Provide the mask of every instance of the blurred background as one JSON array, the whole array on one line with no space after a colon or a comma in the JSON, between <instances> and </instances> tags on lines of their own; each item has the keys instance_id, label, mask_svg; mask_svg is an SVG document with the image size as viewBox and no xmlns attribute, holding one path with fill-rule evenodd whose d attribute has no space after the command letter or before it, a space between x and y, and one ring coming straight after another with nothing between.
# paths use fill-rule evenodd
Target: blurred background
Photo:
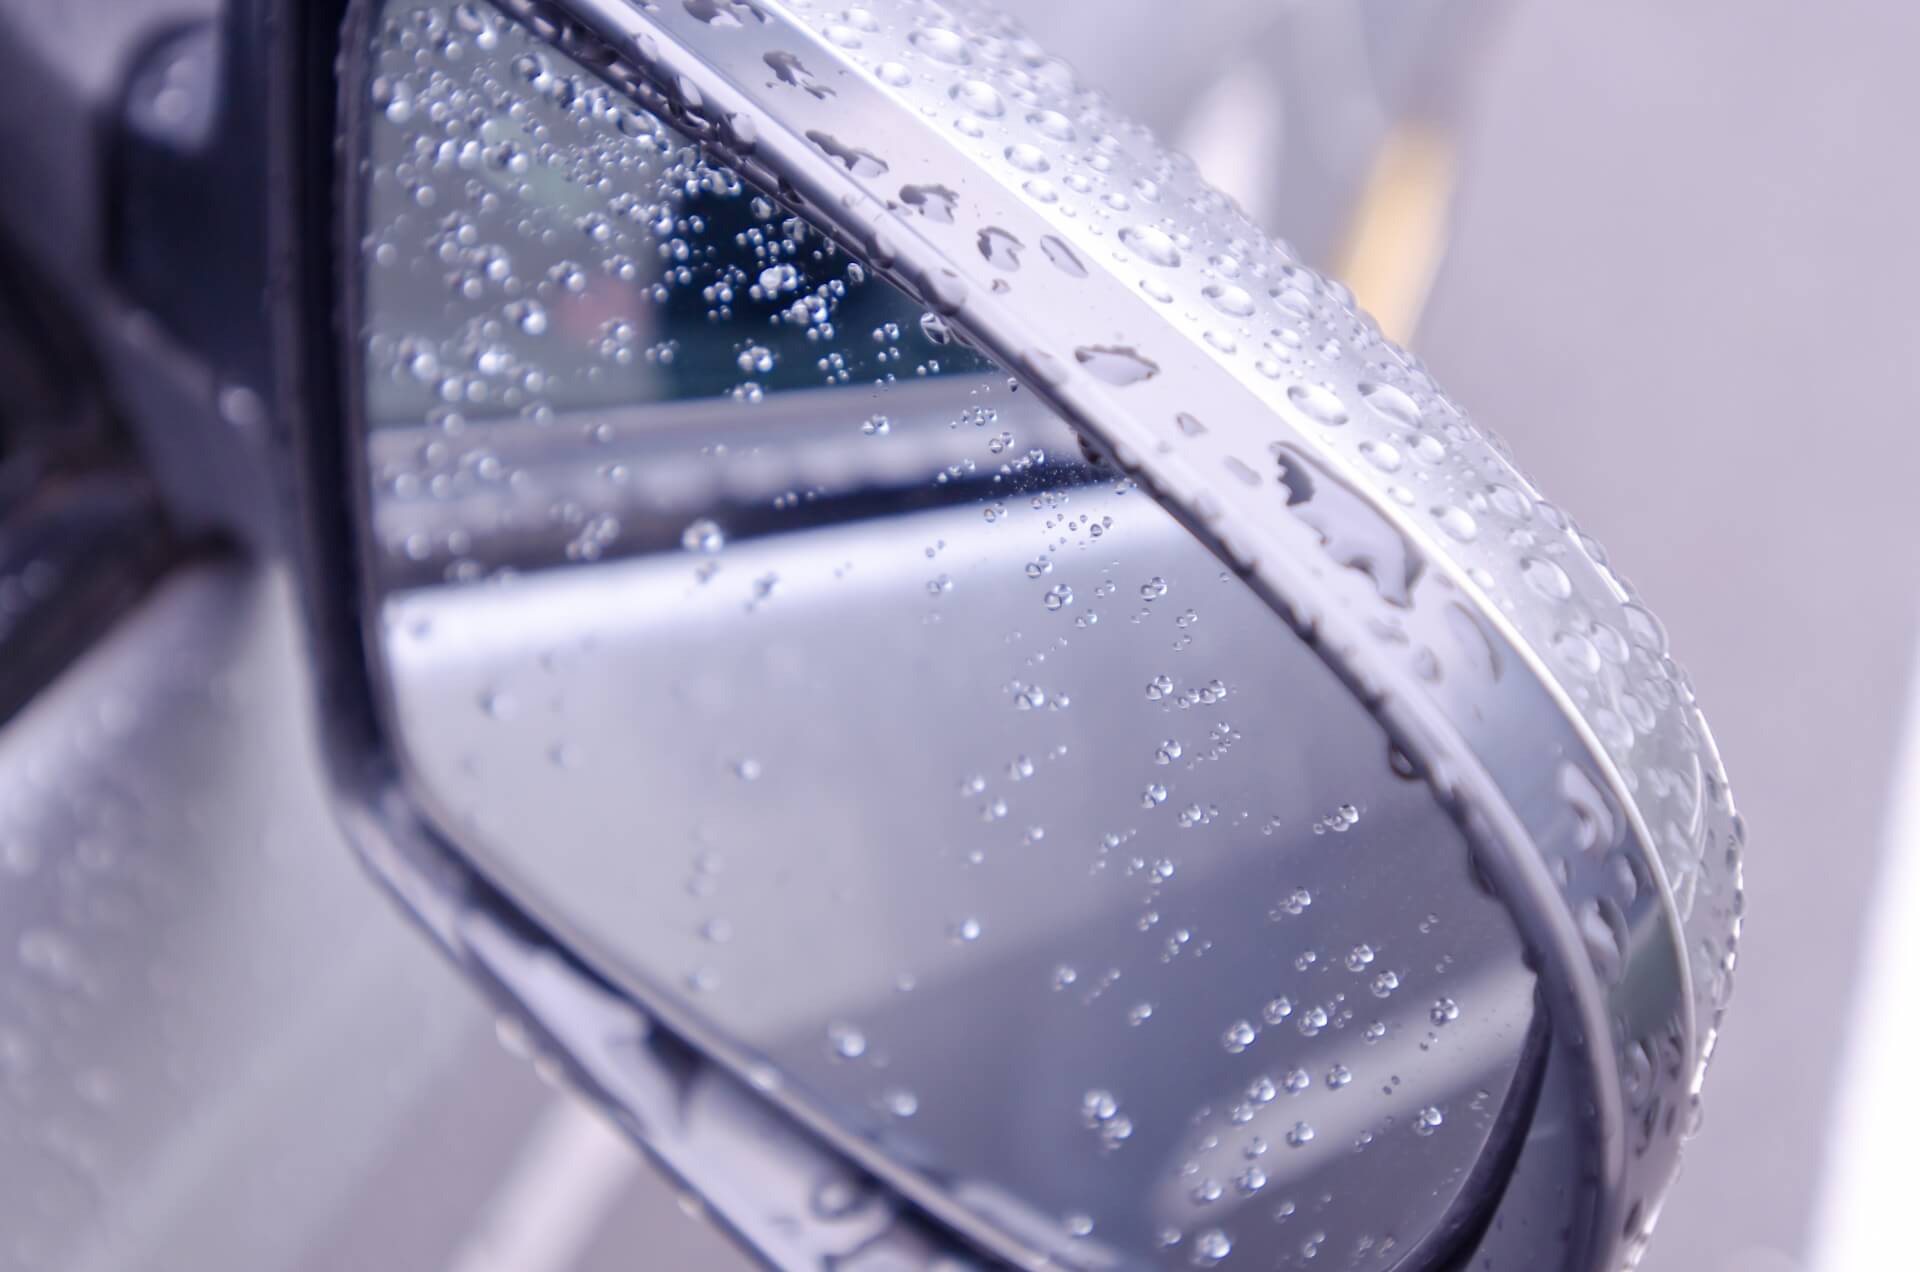
<instances>
[{"instance_id":1,"label":"blurred background","mask_svg":"<svg viewBox=\"0 0 1920 1272\"><path fill-rule=\"evenodd\" d=\"M1738 990L1707 1091L1707 1116L1645 1266L1656 1272L1851 1272L1899 1247L1898 1179L1918 1132L1899 1062L1919 1039L1904 989L1920 971L1901 919L1920 904L1920 704L1913 689L1920 559L1912 475L1920 470L1920 309L1920 176L1903 160L1920 107L1920 13L1870 0L1576 4L1568 0L1186 0L1176 24L1154 0L1014 4L1038 39L1182 150L1271 229L1341 276L1624 566L1672 631L1712 721L1752 834ZM481 1002L368 884L338 838L322 789L287 583L279 575L228 565L174 572L122 623L0 727L0 934L18 957L0 972L0 1181L0 1266L72 1269L226 1267L311 1272L381 1267L530 1272L745 1266L626 1145L502 1046ZM6 1006L44 982L91 988L46 1027L23 1030ZM43 921L138 906L142 923L83 941ZM69 1133L104 1110L111 1135Z\"/></svg>"}]
</instances>

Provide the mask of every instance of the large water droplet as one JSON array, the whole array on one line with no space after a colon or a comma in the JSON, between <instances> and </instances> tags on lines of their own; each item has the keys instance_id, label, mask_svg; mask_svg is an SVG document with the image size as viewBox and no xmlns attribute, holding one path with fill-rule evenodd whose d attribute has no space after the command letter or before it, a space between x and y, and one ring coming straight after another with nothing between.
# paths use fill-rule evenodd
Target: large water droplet
<instances>
[{"instance_id":1,"label":"large water droplet","mask_svg":"<svg viewBox=\"0 0 1920 1272\"><path fill-rule=\"evenodd\" d=\"M1126 386L1151 378L1159 372L1159 366L1130 347L1112 346L1083 346L1075 349L1075 359L1098 378L1112 385Z\"/></svg>"},{"instance_id":2,"label":"large water droplet","mask_svg":"<svg viewBox=\"0 0 1920 1272\"><path fill-rule=\"evenodd\" d=\"M1138 257L1159 266L1172 267L1180 264L1180 254L1172 239L1164 232L1156 228L1143 226L1130 226L1121 230L1119 234L1119 241Z\"/></svg>"},{"instance_id":3,"label":"large water droplet","mask_svg":"<svg viewBox=\"0 0 1920 1272\"><path fill-rule=\"evenodd\" d=\"M1332 427L1346 424L1348 414L1340 398L1331 391L1321 386L1305 384L1296 384L1289 387L1287 394L1288 400L1311 419L1320 424Z\"/></svg>"}]
</instances>

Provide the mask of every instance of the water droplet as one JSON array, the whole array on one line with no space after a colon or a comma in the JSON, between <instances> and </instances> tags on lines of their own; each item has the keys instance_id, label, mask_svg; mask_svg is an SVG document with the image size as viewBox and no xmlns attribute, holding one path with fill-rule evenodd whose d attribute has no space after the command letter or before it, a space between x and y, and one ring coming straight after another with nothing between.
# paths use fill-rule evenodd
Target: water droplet
<instances>
[{"instance_id":1,"label":"water droplet","mask_svg":"<svg viewBox=\"0 0 1920 1272\"><path fill-rule=\"evenodd\" d=\"M1031 173L1047 172L1051 166L1043 151L1029 143L1017 143L1007 147L1004 152L1004 156L1011 165L1019 170Z\"/></svg>"},{"instance_id":2,"label":"water droplet","mask_svg":"<svg viewBox=\"0 0 1920 1272\"><path fill-rule=\"evenodd\" d=\"M885 174L889 169L885 162L868 150L841 142L833 136L818 130L808 130L805 134L806 138L825 154L837 161L853 175L863 177L873 177Z\"/></svg>"},{"instance_id":3,"label":"water droplet","mask_svg":"<svg viewBox=\"0 0 1920 1272\"><path fill-rule=\"evenodd\" d=\"M1075 278L1086 278L1088 270L1071 248L1062 240L1055 236L1047 235L1040 239L1041 248L1047 259L1063 272Z\"/></svg>"},{"instance_id":4,"label":"water droplet","mask_svg":"<svg viewBox=\"0 0 1920 1272\"><path fill-rule=\"evenodd\" d=\"M1461 542L1471 542L1477 537L1478 527L1474 518L1463 509L1453 506L1447 505L1433 508L1432 513L1441 526L1451 537Z\"/></svg>"},{"instance_id":5,"label":"water droplet","mask_svg":"<svg viewBox=\"0 0 1920 1272\"><path fill-rule=\"evenodd\" d=\"M1155 265L1172 268L1180 264L1180 255L1175 243L1164 231L1149 226L1130 226L1121 230L1118 237L1121 243L1137 256Z\"/></svg>"},{"instance_id":6,"label":"water droplet","mask_svg":"<svg viewBox=\"0 0 1920 1272\"><path fill-rule=\"evenodd\" d=\"M1076 360L1098 378L1110 384L1123 387L1154 377L1159 371L1159 366L1130 347L1118 346L1082 346L1074 350Z\"/></svg>"},{"instance_id":7,"label":"water droplet","mask_svg":"<svg viewBox=\"0 0 1920 1272\"><path fill-rule=\"evenodd\" d=\"M1525 557L1521 563L1521 575L1532 590L1544 598L1555 601L1564 601L1572 596L1572 583L1565 571L1555 563L1538 557Z\"/></svg>"},{"instance_id":8,"label":"water droplet","mask_svg":"<svg viewBox=\"0 0 1920 1272\"><path fill-rule=\"evenodd\" d=\"M983 118L998 118L1004 114L1004 103L1000 94L989 84L979 79L967 79L954 84L948 94L960 107L974 115Z\"/></svg>"},{"instance_id":9,"label":"water droplet","mask_svg":"<svg viewBox=\"0 0 1920 1272\"><path fill-rule=\"evenodd\" d=\"M971 60L971 56L964 39L952 30L938 26L926 26L915 31L908 39L911 45L934 60L951 65L967 65Z\"/></svg>"},{"instance_id":10,"label":"water droplet","mask_svg":"<svg viewBox=\"0 0 1920 1272\"><path fill-rule=\"evenodd\" d=\"M1244 317L1253 314L1255 306L1253 297L1244 289L1236 285L1215 283L1208 285L1202 293L1216 309L1231 316Z\"/></svg>"},{"instance_id":11,"label":"water droplet","mask_svg":"<svg viewBox=\"0 0 1920 1272\"><path fill-rule=\"evenodd\" d=\"M844 1060L856 1060L865 1055L868 1048L868 1042L864 1033L854 1026L843 1022L836 1022L829 1025L827 1031L828 1044L833 1055Z\"/></svg>"},{"instance_id":12,"label":"water droplet","mask_svg":"<svg viewBox=\"0 0 1920 1272\"><path fill-rule=\"evenodd\" d=\"M1410 428L1418 427L1422 417L1420 409L1411 397L1403 391L1391 385L1364 382L1359 385L1360 396L1373 410L1391 422Z\"/></svg>"},{"instance_id":13,"label":"water droplet","mask_svg":"<svg viewBox=\"0 0 1920 1272\"><path fill-rule=\"evenodd\" d=\"M1014 271L1020 267L1019 254L1025 247L1016 236L995 227L986 227L979 231L977 238L977 247L982 257L995 267L1005 271Z\"/></svg>"},{"instance_id":14,"label":"water droplet","mask_svg":"<svg viewBox=\"0 0 1920 1272\"><path fill-rule=\"evenodd\" d=\"M1339 397L1331 391L1323 387L1305 384L1296 384L1289 387L1287 397L1292 404L1317 423L1330 427L1344 425L1349 417Z\"/></svg>"}]
</instances>

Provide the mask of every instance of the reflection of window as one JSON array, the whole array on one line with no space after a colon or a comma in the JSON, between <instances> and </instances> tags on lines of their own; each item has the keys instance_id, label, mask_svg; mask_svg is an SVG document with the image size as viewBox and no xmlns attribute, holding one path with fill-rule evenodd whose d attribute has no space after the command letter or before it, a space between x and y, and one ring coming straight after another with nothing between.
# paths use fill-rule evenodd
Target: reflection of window
<instances>
[{"instance_id":1,"label":"reflection of window","mask_svg":"<svg viewBox=\"0 0 1920 1272\"><path fill-rule=\"evenodd\" d=\"M732 395L750 401L767 391L985 369L901 292L872 278L825 237L754 192L691 141L487 7L462 5L451 20L442 12L388 21L376 37L366 240L368 307L380 328L367 336L370 417L379 424L557 411Z\"/></svg>"}]
</instances>

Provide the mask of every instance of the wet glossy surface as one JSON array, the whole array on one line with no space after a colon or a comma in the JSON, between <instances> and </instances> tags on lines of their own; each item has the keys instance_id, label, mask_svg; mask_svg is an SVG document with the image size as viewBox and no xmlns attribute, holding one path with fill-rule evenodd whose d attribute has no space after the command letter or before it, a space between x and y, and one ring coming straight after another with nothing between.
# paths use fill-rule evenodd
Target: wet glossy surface
<instances>
[{"instance_id":1,"label":"wet glossy surface","mask_svg":"<svg viewBox=\"0 0 1920 1272\"><path fill-rule=\"evenodd\" d=\"M1326 664L1158 507L1114 475L1086 467L1060 424L1000 376L975 373L937 315L922 312L548 51L519 53L515 27L465 28L460 10L445 25L383 30L368 245L374 527L384 597L379 646L416 795L487 872L662 1015L870 1153L869 1166L1065 1263L1315 1258L1324 1244L1383 1267L1426 1265L1426 1234L1480 1186L1472 1172L1508 1098L1535 1008L1511 921L1474 880L1463 838ZM1116 386L1156 374L1124 346L1088 345L1081 361ZM1025 244L983 233L989 267L1016 266ZM732 369L715 385L681 379L685 359ZM706 326L676 326L681 296L706 305ZM831 137L817 144L857 172L866 160ZM1069 274L1072 248L1032 254Z\"/></svg>"}]
</instances>

